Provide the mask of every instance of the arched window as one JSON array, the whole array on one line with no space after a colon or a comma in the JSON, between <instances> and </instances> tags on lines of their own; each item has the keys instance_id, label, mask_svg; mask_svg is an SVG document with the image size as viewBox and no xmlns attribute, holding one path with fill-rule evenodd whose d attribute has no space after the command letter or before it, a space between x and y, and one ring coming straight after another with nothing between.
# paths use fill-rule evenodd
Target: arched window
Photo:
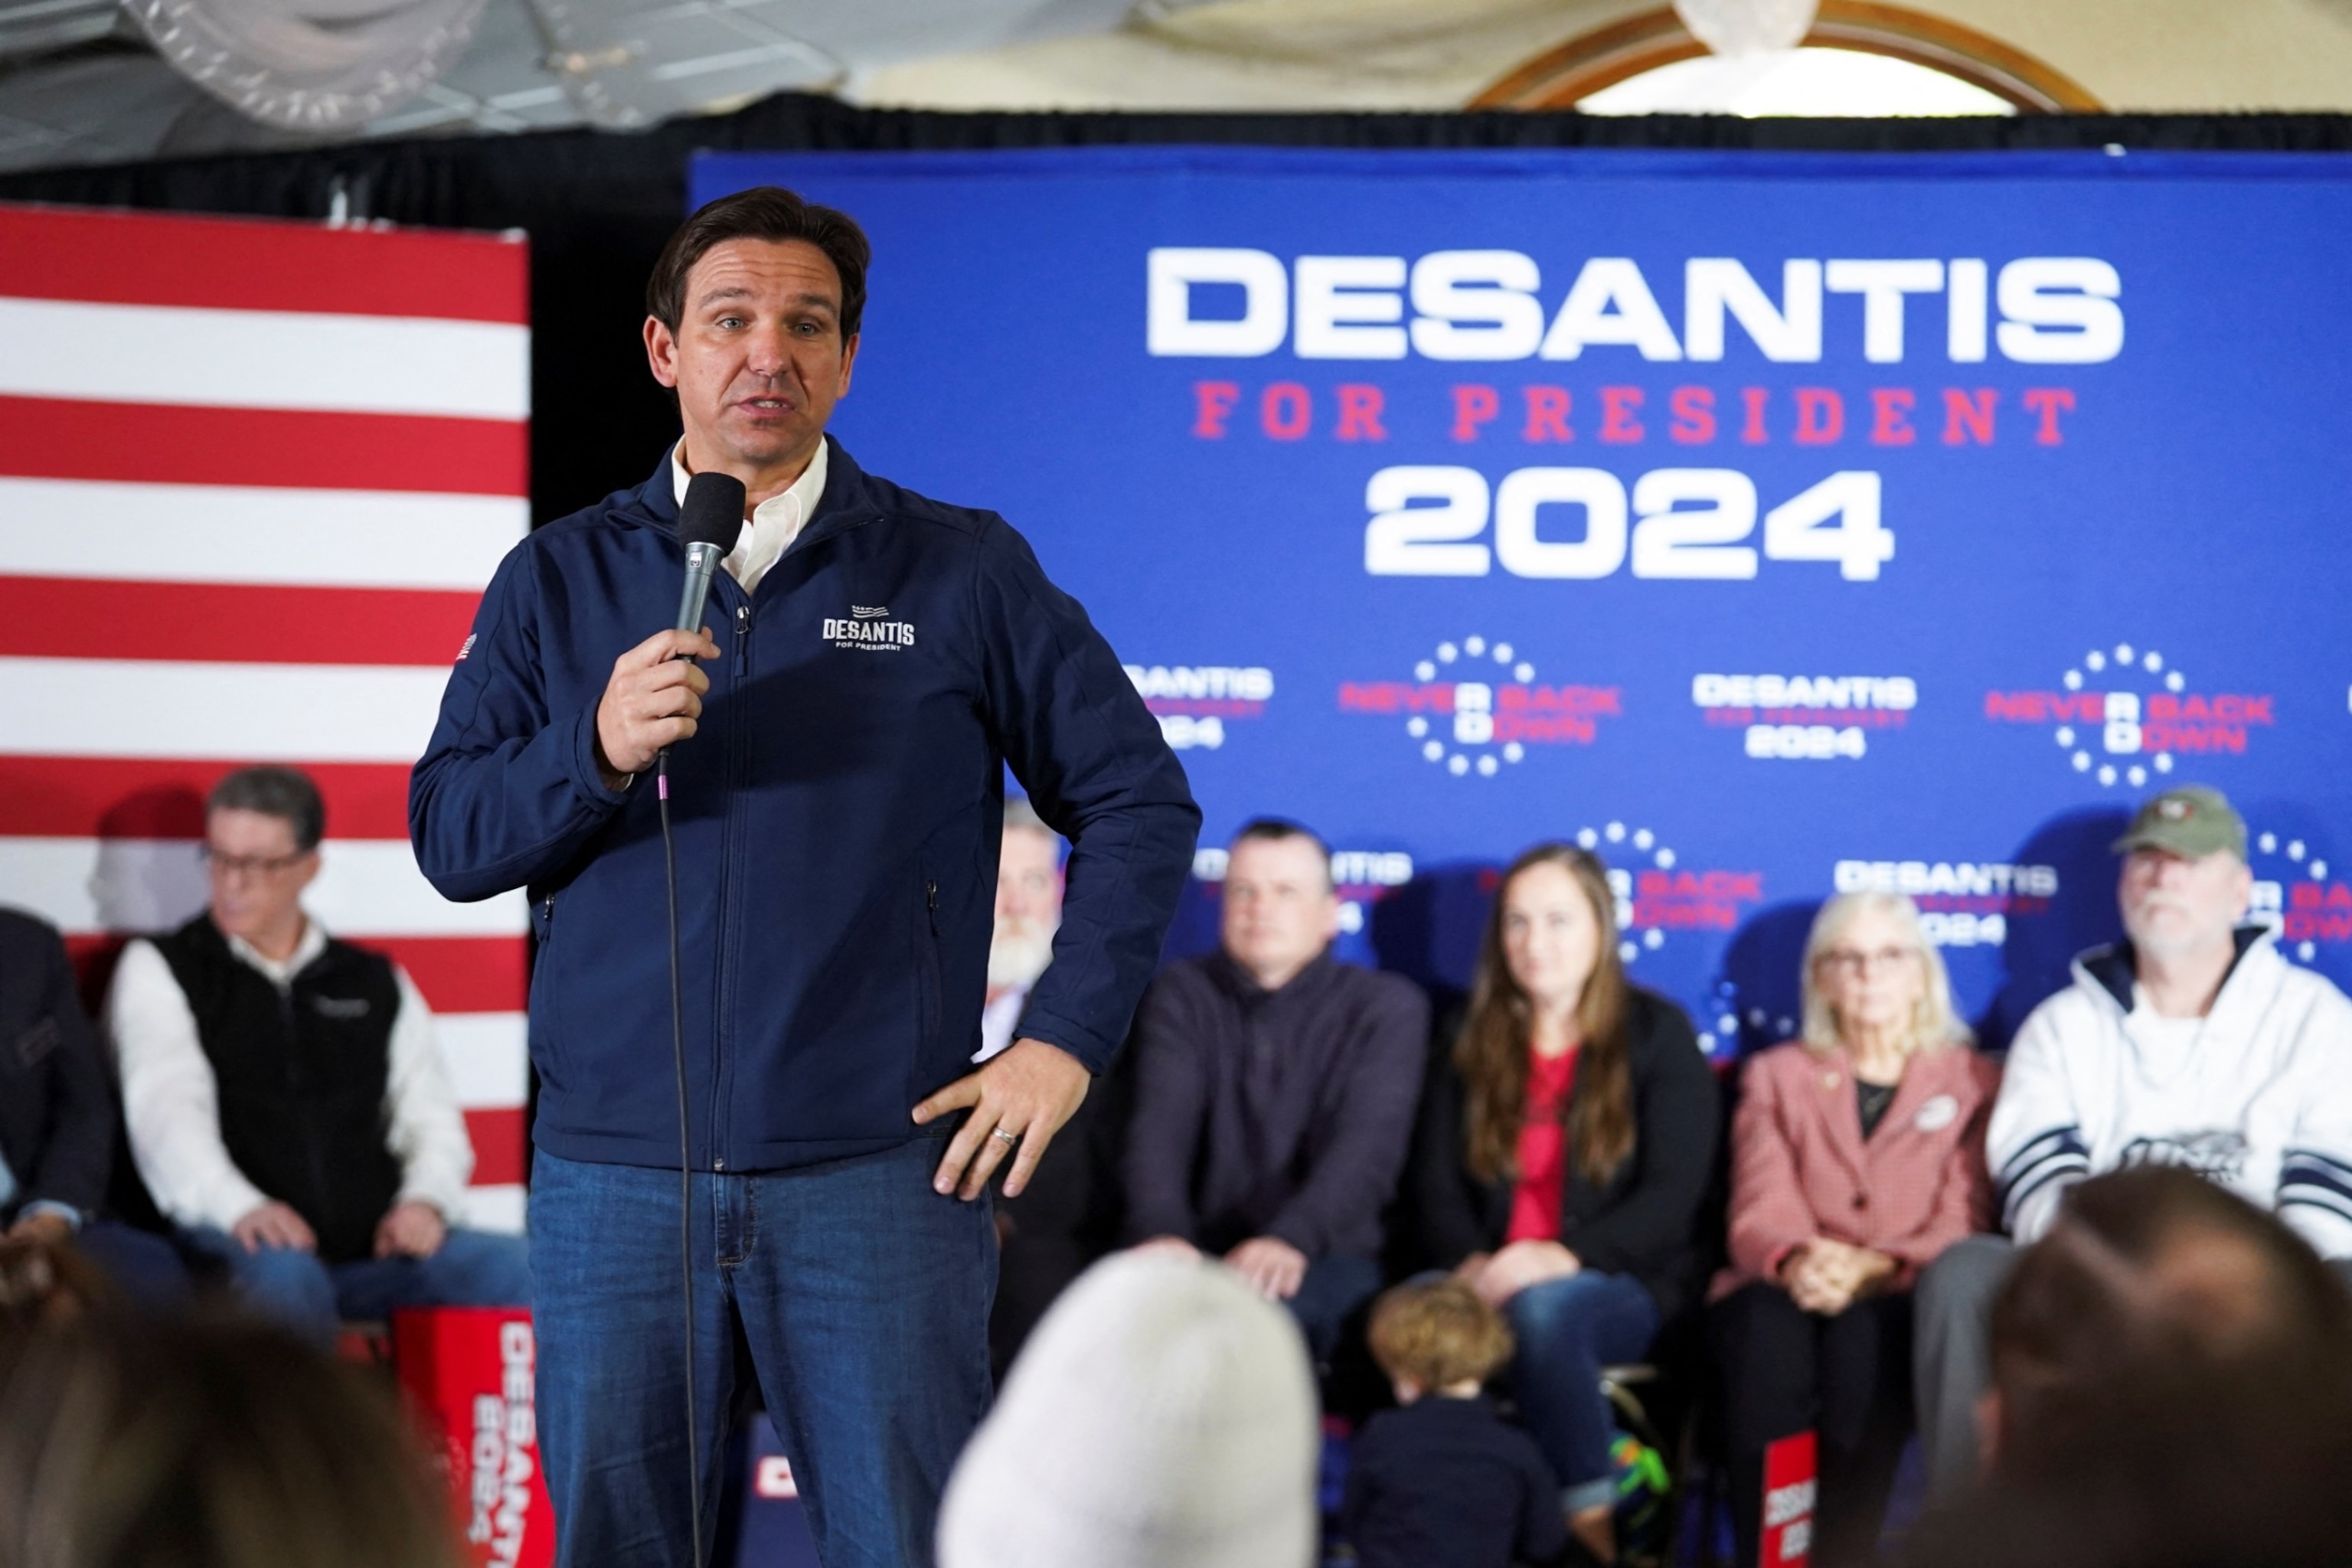
<instances>
[{"instance_id":1,"label":"arched window","mask_svg":"<svg viewBox=\"0 0 2352 1568\"><path fill-rule=\"evenodd\" d=\"M1580 36L1521 65L1479 95L1471 107L1534 110L1578 109L1601 113L1691 112L1840 115L1985 114L2099 110L2103 106L2085 89L2051 66L1986 35L1945 18L1870 0L1822 0L1811 29L1798 50L1748 61L1713 57L1667 6Z\"/></svg>"}]
</instances>

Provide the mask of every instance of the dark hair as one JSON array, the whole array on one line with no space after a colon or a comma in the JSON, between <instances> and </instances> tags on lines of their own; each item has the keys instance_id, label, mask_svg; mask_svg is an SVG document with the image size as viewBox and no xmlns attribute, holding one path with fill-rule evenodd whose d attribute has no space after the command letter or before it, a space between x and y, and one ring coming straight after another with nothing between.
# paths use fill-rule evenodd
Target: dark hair
<instances>
[{"instance_id":1,"label":"dark hair","mask_svg":"<svg viewBox=\"0 0 2352 1568\"><path fill-rule=\"evenodd\" d=\"M216 783L206 800L206 814L221 810L247 810L287 820L293 827L298 851L314 850L323 837L325 815L322 798L314 782L300 771L282 766L258 766L235 771Z\"/></svg>"},{"instance_id":2,"label":"dark hair","mask_svg":"<svg viewBox=\"0 0 2352 1568\"><path fill-rule=\"evenodd\" d=\"M2141 1167L2113 1173L2074 1185L2051 1233L2022 1254L1994 1302L1990 1336L1993 1381L2000 1398L2000 1463L2002 1469L2037 1465L2047 1453L2095 1437L2077 1430L2086 1388L2138 1382L2179 1367L2248 1367L2273 1362L2343 1368L2352 1360L2352 1296L2306 1243L2284 1222L2190 1172L2172 1167Z\"/></svg>"},{"instance_id":3,"label":"dark hair","mask_svg":"<svg viewBox=\"0 0 2352 1568\"><path fill-rule=\"evenodd\" d=\"M1374 1305L1368 1327L1368 1344L1379 1366L1392 1378L1410 1381L1427 1390L1443 1389L1473 1378L1483 1383L1509 1360L1514 1351L1513 1336L1506 1321L1462 1280L1444 1278L1411 1281L1384 1292Z\"/></svg>"},{"instance_id":4,"label":"dark hair","mask_svg":"<svg viewBox=\"0 0 2352 1568\"><path fill-rule=\"evenodd\" d=\"M442 1488L380 1373L329 1359L273 1328L227 1319L143 1320L95 1317L37 1334L0 1384L0 1563L47 1568L456 1568L455 1535Z\"/></svg>"},{"instance_id":5,"label":"dark hair","mask_svg":"<svg viewBox=\"0 0 2352 1568\"><path fill-rule=\"evenodd\" d=\"M1907 1568L2338 1568L2352 1533L2352 1401L2340 1369L2271 1364L2243 1369L2189 1364L2084 1388L2068 1415L2078 1440L2063 1450L2044 1450L2032 1466L2005 1470L1973 1493L1930 1512L1912 1532L1900 1556Z\"/></svg>"},{"instance_id":6,"label":"dark hair","mask_svg":"<svg viewBox=\"0 0 2352 1568\"><path fill-rule=\"evenodd\" d=\"M790 190L770 185L755 187L718 198L701 206L671 236L656 262L646 286L646 312L675 333L683 317L688 277L695 264L716 246L732 239L808 242L823 251L836 270L841 287L839 326L844 344L860 331L871 248L865 232L853 218L835 209L806 202Z\"/></svg>"},{"instance_id":7,"label":"dark hair","mask_svg":"<svg viewBox=\"0 0 2352 1568\"><path fill-rule=\"evenodd\" d=\"M1295 820L1274 816L1261 816L1248 820L1229 840L1228 852L1248 842L1276 843L1303 838L1315 847L1326 870L1327 887L1332 886L1331 852L1328 842L1311 829Z\"/></svg>"},{"instance_id":8,"label":"dark hair","mask_svg":"<svg viewBox=\"0 0 2352 1568\"><path fill-rule=\"evenodd\" d=\"M1517 1146L1524 1118L1533 1014L1531 1002L1510 972L1504 945L1505 904L1512 881L1538 866L1553 865L1571 876L1591 907L1597 931L1595 963L1577 1006L1580 1041L1575 1089L1565 1114L1570 1154L1580 1173L1594 1183L1605 1182L1633 1152L1636 1131L1625 1033L1628 985L1618 950L1614 897L1605 866L1595 855L1572 844L1540 843L1519 856L1502 875L1482 937L1467 1015L1454 1047L1454 1061L1465 1088L1465 1147L1468 1170L1484 1183L1516 1176Z\"/></svg>"}]
</instances>

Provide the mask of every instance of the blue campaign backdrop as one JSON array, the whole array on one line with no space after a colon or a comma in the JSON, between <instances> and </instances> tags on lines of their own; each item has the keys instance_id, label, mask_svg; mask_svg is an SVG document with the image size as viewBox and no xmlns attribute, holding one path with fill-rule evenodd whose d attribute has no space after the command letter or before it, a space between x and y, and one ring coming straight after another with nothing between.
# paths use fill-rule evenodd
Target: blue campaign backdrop
<instances>
[{"instance_id":1,"label":"blue campaign backdrop","mask_svg":"<svg viewBox=\"0 0 2352 1568\"><path fill-rule=\"evenodd\" d=\"M2134 804L2171 782L2225 789L2251 823L2259 908L2295 961L2352 978L2352 640L2346 637L2352 484L2352 183L2336 157L2098 154L1837 156L1612 152L1379 153L1172 148L965 154L706 154L693 168L693 201L774 182L856 215L877 248L855 387L832 426L866 467L929 494L1001 510L1111 639L1186 763L1214 846L1254 814L1297 816L1334 843L1349 898L1348 952L1446 987L1465 984L1496 866L1541 838L1584 841L1615 868L1630 973L1683 1002L1718 1053L1780 1038L1796 1013L1796 953L1818 901L1846 887L1910 891L1927 913L1966 1011L1994 1045L2063 979L2071 953L2116 933L2111 843ZM1176 944L1213 940L1213 849Z\"/></svg>"}]
</instances>

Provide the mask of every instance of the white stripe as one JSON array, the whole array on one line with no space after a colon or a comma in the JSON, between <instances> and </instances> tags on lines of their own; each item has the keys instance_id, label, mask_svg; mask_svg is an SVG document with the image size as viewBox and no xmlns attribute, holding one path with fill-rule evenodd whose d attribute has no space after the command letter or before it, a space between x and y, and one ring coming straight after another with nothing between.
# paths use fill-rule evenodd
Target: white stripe
<instances>
[{"instance_id":1,"label":"white stripe","mask_svg":"<svg viewBox=\"0 0 2352 1568\"><path fill-rule=\"evenodd\" d=\"M466 1190L458 1222L464 1227L499 1234L519 1235L524 1231L527 1208L527 1189L520 1184L477 1185Z\"/></svg>"},{"instance_id":2,"label":"white stripe","mask_svg":"<svg viewBox=\"0 0 2352 1568\"><path fill-rule=\"evenodd\" d=\"M242 761L415 763L429 741L449 671L441 667L226 663L0 658L0 754ZM268 636L268 626L249 628L257 644Z\"/></svg>"},{"instance_id":3,"label":"white stripe","mask_svg":"<svg viewBox=\"0 0 2352 1568\"><path fill-rule=\"evenodd\" d=\"M0 838L0 899L27 910L68 932L155 932L174 927L205 908L209 889L199 842L188 840L115 839L19 837ZM468 905L445 900L425 879L405 840L330 840L321 847L322 868L301 902L332 933L364 942L367 937L515 935L527 930L528 910L520 889Z\"/></svg>"},{"instance_id":4,"label":"white stripe","mask_svg":"<svg viewBox=\"0 0 2352 1568\"><path fill-rule=\"evenodd\" d=\"M126 403L521 419L529 414L529 331L520 325L434 319L184 308L0 298L0 395Z\"/></svg>"},{"instance_id":5,"label":"white stripe","mask_svg":"<svg viewBox=\"0 0 2352 1568\"><path fill-rule=\"evenodd\" d=\"M529 530L529 500L517 497L0 478L0 574L121 580L432 589L479 592L506 553Z\"/></svg>"},{"instance_id":6,"label":"white stripe","mask_svg":"<svg viewBox=\"0 0 2352 1568\"><path fill-rule=\"evenodd\" d=\"M501 1109L521 1107L527 1098L527 1016L520 1012L478 1014L436 1013L433 1020L439 1050L458 1104L465 1109Z\"/></svg>"}]
</instances>

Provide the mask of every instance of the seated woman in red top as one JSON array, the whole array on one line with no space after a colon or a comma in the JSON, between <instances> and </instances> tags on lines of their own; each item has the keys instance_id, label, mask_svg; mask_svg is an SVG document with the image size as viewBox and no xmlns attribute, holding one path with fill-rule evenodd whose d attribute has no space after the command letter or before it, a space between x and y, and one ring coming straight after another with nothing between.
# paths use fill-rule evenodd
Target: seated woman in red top
<instances>
[{"instance_id":1,"label":"seated woman in red top","mask_svg":"<svg viewBox=\"0 0 2352 1568\"><path fill-rule=\"evenodd\" d=\"M1713 1284L1710 1336L1722 1369L1739 1563L1756 1563L1760 1532L1764 1449L1771 1441L1812 1428L1819 1443L1813 1562L1827 1568L1870 1560L1910 1418L1910 1288L1918 1270L1956 1240L1989 1224L1990 1201L1982 1145L1999 1069L1971 1048L1967 1029L1953 1016L1947 973L1907 898L1856 892L1830 900L1814 921L1803 960L1803 1038L1762 1051L1748 1063L1734 1125L1728 1267Z\"/></svg>"},{"instance_id":2,"label":"seated woman in red top","mask_svg":"<svg viewBox=\"0 0 2352 1568\"><path fill-rule=\"evenodd\" d=\"M1427 1261L1459 1275L1507 1318L1517 1347L1508 1375L1528 1426L1560 1480L1569 1529L1600 1562L1613 1562L1612 1414L1598 1384L1601 1365L1638 1359L1696 1280L1696 1219L1712 1166L1720 1116L1715 1082L1687 1018L1670 1002L1628 984L1621 963L1613 894L1601 861L1572 845L1546 844L1527 851L1507 871L1485 931L1469 1008L1425 1095L1411 1194Z\"/></svg>"}]
</instances>

